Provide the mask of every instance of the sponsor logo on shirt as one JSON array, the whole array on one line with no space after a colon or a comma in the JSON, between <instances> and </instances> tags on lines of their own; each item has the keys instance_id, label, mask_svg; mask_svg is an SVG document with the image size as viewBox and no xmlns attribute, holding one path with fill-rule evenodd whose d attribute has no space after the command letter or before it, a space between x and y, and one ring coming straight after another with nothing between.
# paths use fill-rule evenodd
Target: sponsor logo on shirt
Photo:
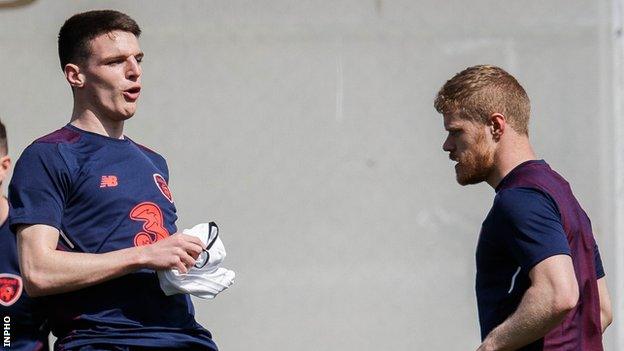
<instances>
[{"instance_id":1,"label":"sponsor logo on shirt","mask_svg":"<svg viewBox=\"0 0 624 351\"><path fill-rule=\"evenodd\" d=\"M111 187L116 187L118 184L118 180L116 176L114 175L105 175L101 177L101 179L100 188Z\"/></svg>"},{"instance_id":2,"label":"sponsor logo on shirt","mask_svg":"<svg viewBox=\"0 0 624 351\"><path fill-rule=\"evenodd\" d=\"M160 190L163 195L173 204L173 200L171 192L164 178L159 174L153 174L153 177L155 182L157 186Z\"/></svg>"},{"instance_id":3,"label":"sponsor logo on shirt","mask_svg":"<svg viewBox=\"0 0 624 351\"><path fill-rule=\"evenodd\" d=\"M17 275L6 273L2 273L0 276L0 305L5 306L11 306L18 300L21 295L23 286L21 277Z\"/></svg>"},{"instance_id":4,"label":"sponsor logo on shirt","mask_svg":"<svg viewBox=\"0 0 624 351\"><path fill-rule=\"evenodd\" d=\"M160 208L155 204L151 202L143 202L134 207L130 214L130 218L134 220L143 222L143 231L136 234L134 240L134 245L137 246L147 245L168 237L170 234L164 225L164 217Z\"/></svg>"}]
</instances>

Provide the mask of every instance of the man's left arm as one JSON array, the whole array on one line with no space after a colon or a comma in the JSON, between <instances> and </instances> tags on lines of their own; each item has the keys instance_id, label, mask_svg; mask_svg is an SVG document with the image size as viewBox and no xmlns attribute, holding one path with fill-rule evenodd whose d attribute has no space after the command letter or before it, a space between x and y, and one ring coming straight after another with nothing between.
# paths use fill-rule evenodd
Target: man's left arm
<instances>
[{"instance_id":1,"label":"man's left arm","mask_svg":"<svg viewBox=\"0 0 624 351\"><path fill-rule=\"evenodd\" d=\"M611 302L602 261L599 249L597 244L594 240L594 260L597 279L598 292L599 296L600 317L601 323L601 330L603 334L607 328L612 322L613 318L612 313Z\"/></svg>"},{"instance_id":2,"label":"man's left arm","mask_svg":"<svg viewBox=\"0 0 624 351\"><path fill-rule=\"evenodd\" d=\"M613 320L611 304L610 298L605 277L604 276L597 281L598 287L600 305L601 327L602 333L604 333L607 327L611 324Z\"/></svg>"},{"instance_id":3,"label":"man's left arm","mask_svg":"<svg viewBox=\"0 0 624 351\"><path fill-rule=\"evenodd\" d=\"M579 298L578 286L571 257L567 255L555 255L544 260L533 267L529 273L531 285L525 293L516 311L501 324L489 333L477 351L494 351L515 350L541 338L553 328L563 321L567 313L576 306Z\"/></svg>"}]
</instances>

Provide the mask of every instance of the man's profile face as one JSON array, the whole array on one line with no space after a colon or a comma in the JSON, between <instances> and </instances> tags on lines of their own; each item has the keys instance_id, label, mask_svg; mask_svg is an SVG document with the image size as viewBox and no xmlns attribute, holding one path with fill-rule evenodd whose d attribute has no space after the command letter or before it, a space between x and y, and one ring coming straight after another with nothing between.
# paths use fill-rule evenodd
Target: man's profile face
<instances>
[{"instance_id":1,"label":"man's profile face","mask_svg":"<svg viewBox=\"0 0 624 351\"><path fill-rule=\"evenodd\" d=\"M460 118L455 114L448 115L444 114L444 128L449 133L443 145L443 150L449 153L449 159L457 162L455 166L456 176L457 182L461 185L475 184L487 180L487 178L492 172L494 168L494 151L487 139L487 127L483 124Z\"/></svg>"},{"instance_id":2,"label":"man's profile face","mask_svg":"<svg viewBox=\"0 0 624 351\"><path fill-rule=\"evenodd\" d=\"M84 96L89 107L94 109L94 112L102 117L118 121L128 119L134 115L141 88L141 75L142 71L140 65L143 55L136 36L130 32L114 31L98 36L90 41L90 55L82 66L81 72L85 75Z\"/></svg>"}]
</instances>

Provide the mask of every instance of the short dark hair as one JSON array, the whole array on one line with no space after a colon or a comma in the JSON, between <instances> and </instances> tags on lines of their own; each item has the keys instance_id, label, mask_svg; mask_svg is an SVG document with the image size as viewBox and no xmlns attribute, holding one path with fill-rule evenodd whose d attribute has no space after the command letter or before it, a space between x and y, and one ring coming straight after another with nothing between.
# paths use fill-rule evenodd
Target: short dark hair
<instances>
[{"instance_id":1,"label":"short dark hair","mask_svg":"<svg viewBox=\"0 0 624 351\"><path fill-rule=\"evenodd\" d=\"M458 73L444 84L435 98L434 106L439 113L448 114L459 112L459 118L485 123L491 114L496 112L504 114L508 119L512 129L521 134L528 135L528 128L530 113L530 100L524 89L516 79L502 68L490 65L476 65L468 68Z\"/></svg>"},{"instance_id":2,"label":"short dark hair","mask_svg":"<svg viewBox=\"0 0 624 351\"><path fill-rule=\"evenodd\" d=\"M80 13L72 16L64 23L60 30L58 37L58 49L61 67L64 71L64 66L71 62L79 62L88 58L90 54L89 42L97 36L117 30L133 33L137 38L141 35L141 30L137 23L130 17L123 13L112 10L97 10Z\"/></svg>"},{"instance_id":3,"label":"short dark hair","mask_svg":"<svg viewBox=\"0 0 624 351\"><path fill-rule=\"evenodd\" d=\"M6 130L5 125L0 120L0 156L6 156L8 153L8 144Z\"/></svg>"}]
</instances>

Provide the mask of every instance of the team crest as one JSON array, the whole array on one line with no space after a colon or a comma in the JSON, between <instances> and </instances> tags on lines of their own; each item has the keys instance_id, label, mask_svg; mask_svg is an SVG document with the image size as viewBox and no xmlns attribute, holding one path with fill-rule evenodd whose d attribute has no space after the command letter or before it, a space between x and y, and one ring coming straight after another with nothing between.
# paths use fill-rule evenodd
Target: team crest
<instances>
[{"instance_id":1,"label":"team crest","mask_svg":"<svg viewBox=\"0 0 624 351\"><path fill-rule=\"evenodd\" d=\"M4 274L0 274L0 305L5 306L11 306L18 300L21 295L23 286L21 277L17 275L6 273L2 273Z\"/></svg>"},{"instance_id":2,"label":"team crest","mask_svg":"<svg viewBox=\"0 0 624 351\"><path fill-rule=\"evenodd\" d=\"M159 174L153 174L153 177L155 182L157 186L160 190L163 195L173 204L173 200L171 192L164 178Z\"/></svg>"}]
</instances>

